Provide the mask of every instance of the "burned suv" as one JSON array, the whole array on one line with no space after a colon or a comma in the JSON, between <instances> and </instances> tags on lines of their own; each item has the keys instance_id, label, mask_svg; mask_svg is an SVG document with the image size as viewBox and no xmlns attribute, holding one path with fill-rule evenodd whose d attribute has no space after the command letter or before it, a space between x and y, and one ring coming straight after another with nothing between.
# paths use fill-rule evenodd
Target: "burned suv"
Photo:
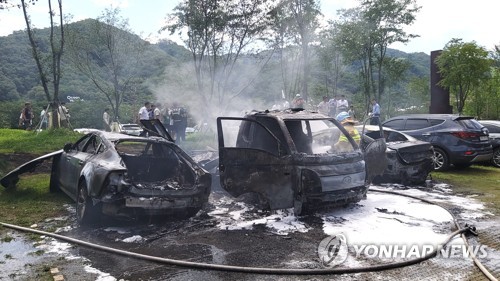
<instances>
[{"instance_id":1,"label":"burned suv","mask_svg":"<svg viewBox=\"0 0 500 281\"><path fill-rule=\"evenodd\" d=\"M335 119L321 114L300 110L288 110L284 111L274 111L252 112L243 118L233 117L221 117L217 119L219 147L219 171L221 185L227 192L236 197L246 193L255 194L271 209L294 208L295 213L301 214L303 207L315 207L323 205L340 205L361 200L366 195L368 181L376 174L382 174L385 168L385 142L383 138L372 140L365 145L359 145ZM365 147L364 151L359 147Z\"/></svg>"}]
</instances>

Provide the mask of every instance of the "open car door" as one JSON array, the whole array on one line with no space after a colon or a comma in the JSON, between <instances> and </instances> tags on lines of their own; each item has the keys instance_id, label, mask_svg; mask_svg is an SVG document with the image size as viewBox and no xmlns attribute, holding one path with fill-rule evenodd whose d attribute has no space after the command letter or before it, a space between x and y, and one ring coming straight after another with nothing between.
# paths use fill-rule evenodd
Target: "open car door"
<instances>
[{"instance_id":1,"label":"open car door","mask_svg":"<svg viewBox=\"0 0 500 281\"><path fill-rule=\"evenodd\" d=\"M366 176L366 180L369 184L377 176L381 176L383 175L388 163L386 155L387 145L384 136L384 132L382 127L379 121L379 127L380 137L374 139L369 137L365 133L365 126L370 118L366 118L363 124L363 128L361 133L361 137L360 146L363 152L365 160Z\"/></svg>"},{"instance_id":2,"label":"open car door","mask_svg":"<svg viewBox=\"0 0 500 281\"><path fill-rule=\"evenodd\" d=\"M146 131L151 134L162 137L169 141L174 142L173 138L171 136L161 122L157 119L153 119L149 120L140 120L141 123Z\"/></svg>"},{"instance_id":3,"label":"open car door","mask_svg":"<svg viewBox=\"0 0 500 281\"><path fill-rule=\"evenodd\" d=\"M292 166L290 165L291 157L280 141L268 128L258 121L244 118L226 117L218 117L217 122L219 149L219 169L221 186L233 196L237 197L246 193L257 193L260 199L266 200L271 209L290 208L293 204L293 179Z\"/></svg>"}]
</instances>

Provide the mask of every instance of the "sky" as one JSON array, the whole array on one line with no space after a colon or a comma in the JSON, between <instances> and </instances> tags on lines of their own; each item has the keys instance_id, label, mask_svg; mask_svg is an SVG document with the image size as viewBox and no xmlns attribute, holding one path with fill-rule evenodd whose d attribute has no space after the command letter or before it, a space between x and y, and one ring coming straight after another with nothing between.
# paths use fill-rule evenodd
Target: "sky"
<instances>
[{"instance_id":1,"label":"sky","mask_svg":"<svg viewBox=\"0 0 500 281\"><path fill-rule=\"evenodd\" d=\"M441 50L452 38L461 38L465 42L475 41L479 45L489 50L493 49L495 45L500 45L500 35L496 19L500 6L500 0L417 0L417 4L422 7L413 25L406 28L407 33L417 34L421 37L412 39L408 44L395 44L389 47L408 52L423 52L429 54L434 50ZM160 38L168 38L176 42L176 38L172 37L166 32L158 35L158 31L164 24L166 16L181 0L150 0L146 1L134 0L65 0L63 4L63 12L72 15L74 21L82 20L88 18L96 18L102 13L104 9L112 6L120 8L122 17L128 18L131 29L137 34L146 39L154 41ZM0 36L6 36L15 31L26 29L21 9L14 8L7 10L0 10ZM357 0L321 0L321 10L327 19L335 19L337 15L337 10L341 8L351 8L357 5ZM49 26L45 1L39 1L35 6L30 8L30 13L35 27L42 28ZM11 4L17 0L10 0Z\"/></svg>"}]
</instances>

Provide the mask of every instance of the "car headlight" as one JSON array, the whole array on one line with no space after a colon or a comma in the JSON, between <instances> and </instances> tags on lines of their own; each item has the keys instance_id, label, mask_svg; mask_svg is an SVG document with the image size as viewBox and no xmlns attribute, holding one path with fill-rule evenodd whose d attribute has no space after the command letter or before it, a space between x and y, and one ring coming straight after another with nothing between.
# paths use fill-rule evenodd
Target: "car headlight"
<instances>
[{"instance_id":1,"label":"car headlight","mask_svg":"<svg viewBox=\"0 0 500 281\"><path fill-rule=\"evenodd\" d=\"M108 188L109 192L114 193L118 192L122 192L124 187L123 180L123 173L110 173L108 177Z\"/></svg>"}]
</instances>

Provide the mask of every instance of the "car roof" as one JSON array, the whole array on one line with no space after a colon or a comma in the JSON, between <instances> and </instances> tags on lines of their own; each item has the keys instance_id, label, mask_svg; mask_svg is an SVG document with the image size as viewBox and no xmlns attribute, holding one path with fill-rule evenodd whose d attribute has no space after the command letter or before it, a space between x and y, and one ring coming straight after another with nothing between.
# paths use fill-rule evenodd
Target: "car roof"
<instances>
[{"instance_id":1,"label":"car roof","mask_svg":"<svg viewBox=\"0 0 500 281\"><path fill-rule=\"evenodd\" d=\"M401 115L395 116L387 120L406 118L420 118L424 119L433 118L439 118L456 120L457 119L474 119L474 117L470 116L466 116L455 114L404 114L406 115Z\"/></svg>"},{"instance_id":2,"label":"car roof","mask_svg":"<svg viewBox=\"0 0 500 281\"><path fill-rule=\"evenodd\" d=\"M500 126L500 121L498 120L478 120L479 123L490 124Z\"/></svg>"},{"instance_id":3,"label":"car roof","mask_svg":"<svg viewBox=\"0 0 500 281\"><path fill-rule=\"evenodd\" d=\"M306 120L321 119L335 119L325 115L314 111L310 111L301 109L287 109L285 110L278 110L268 111L270 110L262 111L253 111L246 114L246 117L253 116L264 116L281 119L286 120L301 120L308 119Z\"/></svg>"},{"instance_id":4,"label":"car roof","mask_svg":"<svg viewBox=\"0 0 500 281\"><path fill-rule=\"evenodd\" d=\"M390 131L399 133L403 135L410 141L416 141L417 139L403 132L386 127L382 127L382 129L385 131ZM365 125L365 129L368 131L379 131L380 129L378 125ZM358 130L362 130L363 126L361 125L357 125L355 126Z\"/></svg>"},{"instance_id":5,"label":"car roof","mask_svg":"<svg viewBox=\"0 0 500 281\"><path fill-rule=\"evenodd\" d=\"M162 139L164 138L148 137L144 137L136 136L125 134L115 132L95 131L96 132L91 132L90 134L94 133L95 134L96 133L102 137L112 142L114 141L121 140L136 140L147 141L151 139L151 138L158 139Z\"/></svg>"}]
</instances>

